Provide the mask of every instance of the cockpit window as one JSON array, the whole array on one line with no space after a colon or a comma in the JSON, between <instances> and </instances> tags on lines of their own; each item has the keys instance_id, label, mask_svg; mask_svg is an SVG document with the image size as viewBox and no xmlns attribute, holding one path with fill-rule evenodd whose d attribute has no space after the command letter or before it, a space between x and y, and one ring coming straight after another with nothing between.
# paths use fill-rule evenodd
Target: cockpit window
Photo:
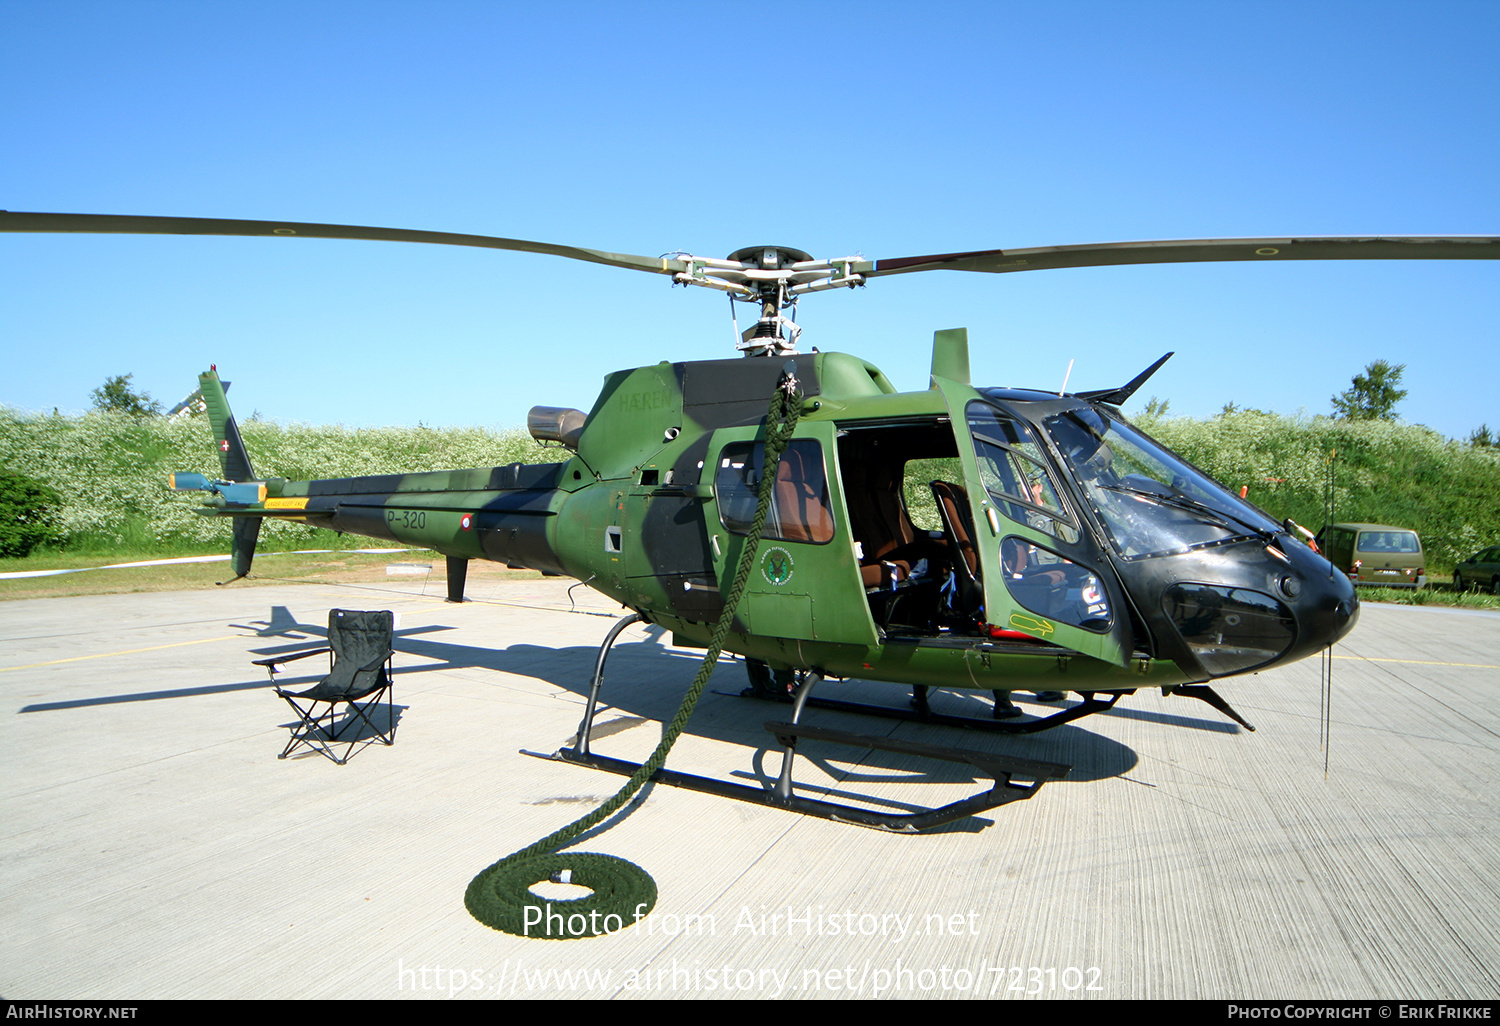
<instances>
[{"instance_id":1,"label":"cockpit window","mask_svg":"<svg viewBox=\"0 0 1500 1026\"><path fill-rule=\"evenodd\" d=\"M1240 538L1275 535L1279 526L1139 431L1089 406L1049 417L1043 422L1091 505L1099 513L1116 547L1127 559L1166 554Z\"/></svg>"},{"instance_id":2,"label":"cockpit window","mask_svg":"<svg viewBox=\"0 0 1500 1026\"><path fill-rule=\"evenodd\" d=\"M1011 519L1074 544L1078 541L1079 533L1072 517L1064 505L1030 425L1004 416L986 403L970 403L966 412L982 482L997 508Z\"/></svg>"}]
</instances>

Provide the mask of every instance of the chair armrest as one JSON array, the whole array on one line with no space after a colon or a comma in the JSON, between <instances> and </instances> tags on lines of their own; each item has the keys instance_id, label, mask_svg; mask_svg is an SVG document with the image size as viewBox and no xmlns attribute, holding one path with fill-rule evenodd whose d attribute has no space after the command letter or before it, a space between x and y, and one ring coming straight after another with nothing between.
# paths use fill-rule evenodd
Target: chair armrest
<instances>
[{"instance_id":1,"label":"chair armrest","mask_svg":"<svg viewBox=\"0 0 1500 1026\"><path fill-rule=\"evenodd\" d=\"M274 667L280 664L297 660L311 656L328 653L332 649L325 647L319 649L311 650L291 655L253 661L252 665L264 666L274 673Z\"/></svg>"},{"instance_id":2,"label":"chair armrest","mask_svg":"<svg viewBox=\"0 0 1500 1026\"><path fill-rule=\"evenodd\" d=\"M377 669L382 665L393 659L394 654L394 650L389 652L374 659L367 664L361 667L358 672L364 672Z\"/></svg>"}]
</instances>

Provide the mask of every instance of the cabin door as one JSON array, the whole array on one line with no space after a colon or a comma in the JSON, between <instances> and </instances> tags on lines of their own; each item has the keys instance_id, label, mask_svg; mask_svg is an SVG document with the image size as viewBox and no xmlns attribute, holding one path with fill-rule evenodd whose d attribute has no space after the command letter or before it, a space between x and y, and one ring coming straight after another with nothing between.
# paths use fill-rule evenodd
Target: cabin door
<instances>
[{"instance_id":1,"label":"cabin door","mask_svg":"<svg viewBox=\"0 0 1500 1026\"><path fill-rule=\"evenodd\" d=\"M737 616L750 633L771 637L873 647L878 642L864 593L839 485L834 426L828 423L801 424L778 466L772 504ZM745 537L753 520L764 461L764 448L758 424L715 431L705 463L703 481L713 483L713 498L705 504L705 519L718 566L720 590L727 593L739 563Z\"/></svg>"},{"instance_id":2,"label":"cabin door","mask_svg":"<svg viewBox=\"0 0 1500 1026\"><path fill-rule=\"evenodd\" d=\"M1038 436L1038 429L1007 406L956 382L934 378L952 418L964 479L947 492L945 531L963 536L949 541L966 552L983 594L982 620L992 628L1024 634L1118 665L1124 665L1134 647L1128 607L1122 588L1061 483L1059 469Z\"/></svg>"}]
</instances>

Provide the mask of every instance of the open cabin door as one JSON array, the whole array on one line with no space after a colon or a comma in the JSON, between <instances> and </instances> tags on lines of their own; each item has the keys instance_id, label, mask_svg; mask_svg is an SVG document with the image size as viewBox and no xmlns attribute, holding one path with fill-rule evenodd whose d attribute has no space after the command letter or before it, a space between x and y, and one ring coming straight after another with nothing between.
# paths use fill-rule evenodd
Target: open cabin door
<instances>
[{"instance_id":1,"label":"open cabin door","mask_svg":"<svg viewBox=\"0 0 1500 1026\"><path fill-rule=\"evenodd\" d=\"M949 489L934 488L951 545L971 548L968 560L984 600L978 616L990 627L1035 638L1117 665L1125 665L1134 647L1130 616L1122 589L1063 486L1058 466L1038 437L1038 429L1004 403L986 397L966 385L934 375L933 382L949 410L964 479ZM951 499L944 510L944 491Z\"/></svg>"},{"instance_id":2,"label":"open cabin door","mask_svg":"<svg viewBox=\"0 0 1500 1026\"><path fill-rule=\"evenodd\" d=\"M873 621L866 601L838 483L835 426L829 423L802 423L779 464L773 498L755 564L740 603L737 617L750 633L761 636L873 647L877 642ZM758 490L764 463L764 448L757 425L715 430L705 464L704 481L713 483L713 498L705 504L705 521L716 556L721 591L727 593L740 559L744 541L756 511Z\"/></svg>"}]
</instances>

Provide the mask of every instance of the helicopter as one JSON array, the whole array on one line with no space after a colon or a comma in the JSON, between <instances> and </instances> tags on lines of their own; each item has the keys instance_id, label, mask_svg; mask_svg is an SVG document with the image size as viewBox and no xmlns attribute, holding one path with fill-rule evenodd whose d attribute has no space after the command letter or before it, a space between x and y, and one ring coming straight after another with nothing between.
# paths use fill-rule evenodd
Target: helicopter
<instances>
[{"instance_id":1,"label":"helicopter","mask_svg":"<svg viewBox=\"0 0 1500 1026\"><path fill-rule=\"evenodd\" d=\"M235 579L249 574L262 521L281 519L438 551L447 558L449 601L463 601L468 562L479 559L576 579L629 609L601 645L578 738L552 757L629 776L640 767L591 752L590 731L609 649L626 625L644 621L669 631L675 644L706 649L741 557L763 475L775 474L764 530L724 648L746 660L750 697L793 704L790 721L766 724L787 753L775 788L753 788L660 769L660 781L887 830L915 831L1031 795L1069 767L822 728L801 721L808 705L1013 734L1035 733L1102 711L1145 687L1204 701L1253 731L1211 683L1288 663L1326 650L1353 629L1360 609L1351 581L1316 550L1311 531L1276 519L1133 426L1119 409L1172 354L1119 387L1071 393L974 385L965 328L935 332L928 389L900 392L875 365L848 353L798 351L797 301L812 292L859 287L882 276L936 270L999 273L1077 267L1180 262L1500 258L1500 237L1327 237L1151 241L966 252L890 259L819 259L789 246L747 246L722 259L680 253L656 258L496 237L342 225L188 218L0 212L0 231L267 236L415 242L534 252L662 275L678 285L714 288L759 312L739 338L740 357L662 363L609 373L591 410L535 406L527 416L530 435L559 452L555 463L305 481L257 476L214 368L200 377L224 478L174 474L172 488L206 493L202 514L230 518ZM798 796L790 783L791 754L804 738L965 763L995 779L991 790L937 810L891 815ZM810 697L820 681L851 678L912 688L908 709ZM800 405L794 436L768 471L765 449L767 402L777 389L795 389ZM945 716L927 703L931 688L993 694L992 716ZM1045 716L1016 720L1007 696L1018 689L1071 693L1083 700ZM937 520L918 516L913 497L926 495Z\"/></svg>"}]
</instances>

